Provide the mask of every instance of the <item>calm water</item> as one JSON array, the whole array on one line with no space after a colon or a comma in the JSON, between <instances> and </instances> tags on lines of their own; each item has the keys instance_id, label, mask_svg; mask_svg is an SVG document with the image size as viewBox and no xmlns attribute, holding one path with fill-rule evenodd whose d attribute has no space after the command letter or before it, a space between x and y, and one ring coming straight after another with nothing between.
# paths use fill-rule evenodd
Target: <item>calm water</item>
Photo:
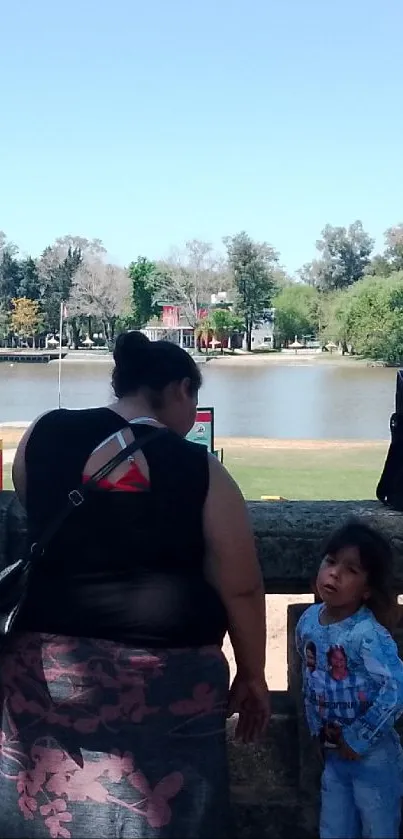
<instances>
[{"instance_id":1,"label":"calm water","mask_svg":"<svg viewBox=\"0 0 403 839\"><path fill-rule=\"evenodd\" d=\"M224 361L217 365L203 365L204 384L200 399L200 405L214 405L216 412L216 432L217 436L261 437L291 439L388 439L389 416L393 409L396 371L390 369L307 364L260 364L234 367ZM18 364L13 366L0 363L0 422L29 421L45 410L57 407L57 364L35 365ZM111 368L109 362L63 362L62 375L62 406L79 408L106 404L112 397L109 384Z\"/></svg>"}]
</instances>

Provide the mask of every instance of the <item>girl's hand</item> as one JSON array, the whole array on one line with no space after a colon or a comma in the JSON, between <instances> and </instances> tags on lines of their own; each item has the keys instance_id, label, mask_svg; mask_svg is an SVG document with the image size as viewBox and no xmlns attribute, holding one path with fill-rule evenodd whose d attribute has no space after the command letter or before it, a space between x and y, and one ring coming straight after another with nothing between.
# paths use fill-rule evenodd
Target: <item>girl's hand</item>
<instances>
[{"instance_id":1,"label":"girl's hand","mask_svg":"<svg viewBox=\"0 0 403 839\"><path fill-rule=\"evenodd\" d=\"M227 717L231 717L235 713L239 714L235 735L237 739L241 739L245 743L255 742L261 738L266 730L271 714L269 690L264 678L251 680L244 679L237 675L232 685L230 693Z\"/></svg>"}]
</instances>

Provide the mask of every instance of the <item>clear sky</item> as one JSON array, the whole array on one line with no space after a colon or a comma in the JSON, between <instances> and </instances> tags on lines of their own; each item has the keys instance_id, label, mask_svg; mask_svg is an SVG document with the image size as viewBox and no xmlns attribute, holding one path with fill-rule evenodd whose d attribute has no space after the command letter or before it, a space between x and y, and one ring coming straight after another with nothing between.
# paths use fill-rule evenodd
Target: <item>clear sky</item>
<instances>
[{"instance_id":1,"label":"clear sky","mask_svg":"<svg viewBox=\"0 0 403 839\"><path fill-rule=\"evenodd\" d=\"M198 237L219 246L222 236L245 229L255 238L268 241L280 251L282 262L292 271L315 255L314 243L325 223L347 224L359 217L381 247L383 230L403 220L403 0L138 0L0 0L0 71L0 227L26 251L36 254L57 236L69 233L101 238L116 261L126 263L140 254L159 258L190 238Z\"/></svg>"}]
</instances>

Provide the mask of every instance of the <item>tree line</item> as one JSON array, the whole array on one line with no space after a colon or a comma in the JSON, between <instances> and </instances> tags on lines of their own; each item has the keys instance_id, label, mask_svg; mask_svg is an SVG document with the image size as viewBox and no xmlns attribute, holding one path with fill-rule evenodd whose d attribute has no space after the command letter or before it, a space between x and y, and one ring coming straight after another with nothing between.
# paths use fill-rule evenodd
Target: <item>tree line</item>
<instances>
[{"instance_id":1,"label":"tree line","mask_svg":"<svg viewBox=\"0 0 403 839\"><path fill-rule=\"evenodd\" d=\"M347 227L333 227L327 224L316 244L318 257L299 271L299 283L289 284L282 288L274 299L277 340L286 344L296 336L317 336L324 347L329 341L340 345L344 353L350 352L391 363L400 363L403 359L403 223L389 229L385 233L385 242L383 252L373 254L374 242L364 229L360 220Z\"/></svg>"},{"instance_id":2,"label":"tree line","mask_svg":"<svg viewBox=\"0 0 403 839\"><path fill-rule=\"evenodd\" d=\"M317 256L291 277L282 265L278 253L270 243L254 241L245 231L223 239L223 249L218 253L211 244L194 239L180 249L174 249L165 260L153 260L141 255L126 268L112 263L102 242L78 236L61 236L37 257L21 255L16 246L0 231L0 343L14 347L22 342L41 347L48 336L58 334L61 302L67 306L66 337L70 346L78 347L85 336L111 344L119 328L143 328L148 321L159 317L163 304L179 305L187 322L199 339L212 333L219 342L235 332L244 334L248 350L252 345L252 331L255 326L274 317L276 344L287 345L297 335L300 339L316 337L324 344L330 341L340 344L343 350L395 362L403 359L403 223L386 231L384 251L374 254L374 242L359 220L347 227L326 226L316 244ZM226 291L228 302L209 307L211 295Z\"/></svg>"}]
</instances>

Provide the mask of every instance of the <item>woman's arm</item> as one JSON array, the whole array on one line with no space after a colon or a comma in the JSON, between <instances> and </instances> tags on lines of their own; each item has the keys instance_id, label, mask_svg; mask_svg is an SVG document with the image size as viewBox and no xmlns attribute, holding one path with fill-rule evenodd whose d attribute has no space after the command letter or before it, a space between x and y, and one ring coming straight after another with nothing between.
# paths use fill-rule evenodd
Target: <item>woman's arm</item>
<instances>
[{"instance_id":1,"label":"woman's arm","mask_svg":"<svg viewBox=\"0 0 403 839\"><path fill-rule=\"evenodd\" d=\"M25 460L26 448L29 440L34 428L39 421L46 414L42 414L26 430L17 448L12 468L12 476L13 482L17 496L21 504L25 507L26 495L26 467Z\"/></svg>"},{"instance_id":2,"label":"woman's arm","mask_svg":"<svg viewBox=\"0 0 403 839\"><path fill-rule=\"evenodd\" d=\"M265 596L262 577L256 554L253 536L244 499L239 488L215 456L209 456L210 483L204 510L204 530L207 548L206 569L208 578L220 595L228 614L230 639L234 649L238 675L244 680L264 680L266 644Z\"/></svg>"}]
</instances>

